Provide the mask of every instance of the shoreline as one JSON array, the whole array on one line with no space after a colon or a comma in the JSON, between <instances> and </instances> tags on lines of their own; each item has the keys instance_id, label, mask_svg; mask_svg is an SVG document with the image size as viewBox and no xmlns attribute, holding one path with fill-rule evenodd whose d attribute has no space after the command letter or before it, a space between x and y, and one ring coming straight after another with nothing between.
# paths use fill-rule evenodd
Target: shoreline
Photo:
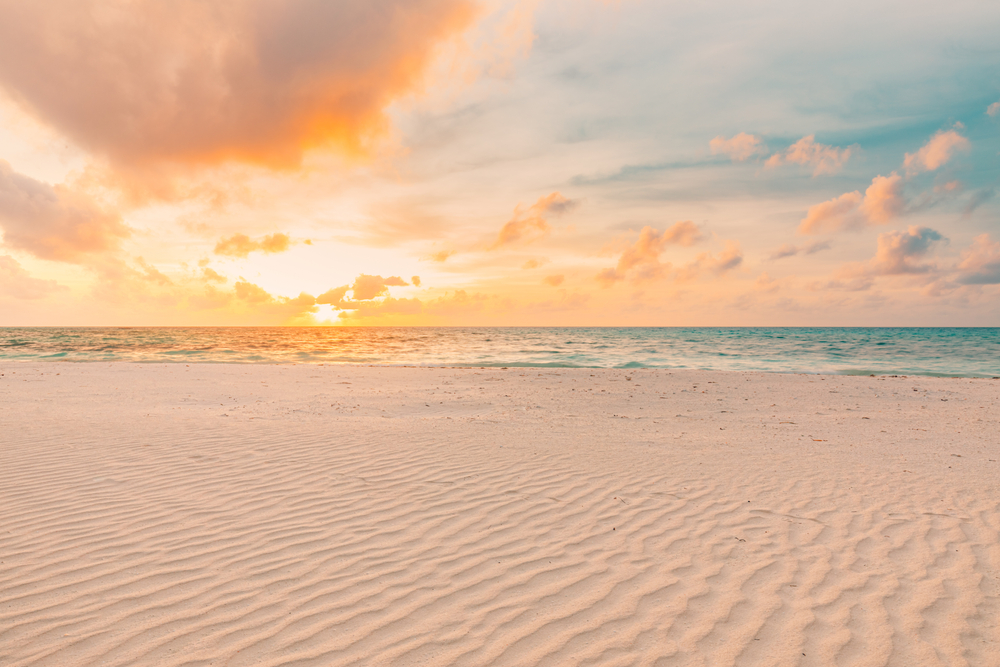
<instances>
[{"instance_id":1,"label":"shoreline","mask_svg":"<svg viewBox=\"0 0 1000 667\"><path fill-rule=\"evenodd\" d=\"M203 365L208 366L263 367L290 367L294 366L350 368L399 368L457 370L525 370L634 371L716 373L847 377L906 378L918 378L992 380L1000 380L1000 375L983 374L973 375L963 375L943 373L919 373L883 372L871 373L866 370L851 371L809 370L711 369L707 368L648 366L586 366L527 364L485 365L398 364L315 361L286 362L269 360L255 361L236 361L142 360L112 359L106 360L92 359L32 358L28 359L0 359L0 363L33 364L45 365L58 363L87 365L94 364L119 364L143 366Z\"/></svg>"},{"instance_id":2,"label":"shoreline","mask_svg":"<svg viewBox=\"0 0 1000 667\"><path fill-rule=\"evenodd\" d=\"M874 664L992 664L1000 653L1000 458L994 435L1000 416L1000 384L975 379L644 369L486 368L104 362L0 364L0 535L5 535L0 574L0 663L16 665L350 664L579 664L780 665L853 663L865 656Z\"/></svg>"}]
</instances>

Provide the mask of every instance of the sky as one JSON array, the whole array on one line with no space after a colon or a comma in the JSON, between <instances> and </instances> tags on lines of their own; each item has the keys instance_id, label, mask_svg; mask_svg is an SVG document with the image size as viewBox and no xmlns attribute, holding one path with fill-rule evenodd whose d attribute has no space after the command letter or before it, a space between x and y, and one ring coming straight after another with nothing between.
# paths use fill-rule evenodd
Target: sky
<instances>
[{"instance_id":1,"label":"sky","mask_svg":"<svg viewBox=\"0 0 1000 667\"><path fill-rule=\"evenodd\" d=\"M386 325L537 326L1000 326L1000 2L696 2L640 0L57 0L0 0L0 326Z\"/></svg>"}]
</instances>

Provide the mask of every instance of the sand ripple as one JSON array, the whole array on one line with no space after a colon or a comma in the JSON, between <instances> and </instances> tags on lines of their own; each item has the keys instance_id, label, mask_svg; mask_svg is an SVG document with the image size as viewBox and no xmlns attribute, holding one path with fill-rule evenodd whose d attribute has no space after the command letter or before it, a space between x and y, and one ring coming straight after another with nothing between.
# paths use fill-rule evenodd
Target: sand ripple
<instances>
[{"instance_id":1,"label":"sand ripple","mask_svg":"<svg viewBox=\"0 0 1000 667\"><path fill-rule=\"evenodd\" d=\"M494 421L366 417L241 422L170 419L92 421L88 426L27 429L3 450L0 525L0 657L1 665L705 665L998 665L1000 502L997 497L947 482L932 469L902 474L852 459L837 467L801 461L792 452L743 458L713 450L701 463L661 445L671 435L629 432L609 413L602 428L531 421L485 409L476 414Z\"/></svg>"}]
</instances>

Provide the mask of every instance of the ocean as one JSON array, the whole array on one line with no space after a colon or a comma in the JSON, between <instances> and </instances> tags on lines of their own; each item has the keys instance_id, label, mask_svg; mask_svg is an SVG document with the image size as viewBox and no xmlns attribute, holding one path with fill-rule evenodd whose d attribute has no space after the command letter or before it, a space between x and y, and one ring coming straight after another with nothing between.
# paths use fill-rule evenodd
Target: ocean
<instances>
[{"instance_id":1,"label":"ocean","mask_svg":"<svg viewBox=\"0 0 1000 667\"><path fill-rule=\"evenodd\" d=\"M633 368L675 368L802 373L926 375L976 377L1000 377L1000 328L680 328L388 327L384 328L290 327L211 328L207 327L88 328L0 328L0 361L33 360L72 362L123 361L127 362L274 363L435 366Z\"/></svg>"}]
</instances>

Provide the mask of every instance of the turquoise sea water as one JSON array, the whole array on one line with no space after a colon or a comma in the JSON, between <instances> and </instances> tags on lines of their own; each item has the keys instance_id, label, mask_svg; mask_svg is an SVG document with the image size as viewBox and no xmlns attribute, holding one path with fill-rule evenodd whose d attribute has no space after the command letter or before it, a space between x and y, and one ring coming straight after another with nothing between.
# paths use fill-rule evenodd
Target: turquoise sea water
<instances>
[{"instance_id":1,"label":"turquoise sea water","mask_svg":"<svg viewBox=\"0 0 1000 667\"><path fill-rule=\"evenodd\" d=\"M175 362L375 364L380 365L665 368L856 374L884 374L1000 377L1000 328L434 328L0 328L0 360Z\"/></svg>"}]
</instances>

